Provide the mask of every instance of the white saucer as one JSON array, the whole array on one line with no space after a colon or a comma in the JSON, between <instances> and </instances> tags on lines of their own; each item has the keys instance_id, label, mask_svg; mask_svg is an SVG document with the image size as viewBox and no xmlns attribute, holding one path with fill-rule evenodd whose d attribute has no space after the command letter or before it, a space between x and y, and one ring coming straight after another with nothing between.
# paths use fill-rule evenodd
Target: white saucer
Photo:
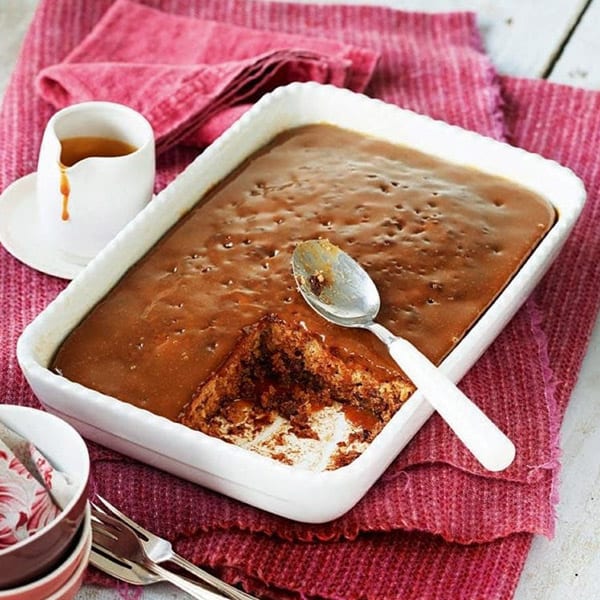
<instances>
[{"instance_id":1,"label":"white saucer","mask_svg":"<svg viewBox=\"0 0 600 600\"><path fill-rule=\"evenodd\" d=\"M70 262L52 246L48 243L40 229L36 205L36 173L31 173L14 182L6 188L0 197L0 241L7 251L20 261L29 266L41 272L68 280L72 279L83 269L84 265Z\"/></svg>"}]
</instances>

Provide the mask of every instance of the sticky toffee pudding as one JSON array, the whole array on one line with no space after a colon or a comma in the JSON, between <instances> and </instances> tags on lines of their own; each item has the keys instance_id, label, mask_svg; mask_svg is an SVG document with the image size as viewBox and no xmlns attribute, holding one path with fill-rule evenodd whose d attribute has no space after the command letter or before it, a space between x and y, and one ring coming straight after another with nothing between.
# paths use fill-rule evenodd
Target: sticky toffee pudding
<instances>
[{"instance_id":1,"label":"sticky toffee pudding","mask_svg":"<svg viewBox=\"0 0 600 600\"><path fill-rule=\"evenodd\" d=\"M297 292L290 265L291 254L298 241L326 237L357 259L374 279L383 300L379 320L392 331L409 339L433 361L439 363L491 304L553 224L556 212L545 199L513 182L347 130L320 123L286 131L250 157L210 191L121 280L62 343L50 366L68 379L212 435L282 461L312 469L333 469L348 463L361 453L414 390L376 338L365 332L337 327L316 316Z\"/></svg>"}]
</instances>

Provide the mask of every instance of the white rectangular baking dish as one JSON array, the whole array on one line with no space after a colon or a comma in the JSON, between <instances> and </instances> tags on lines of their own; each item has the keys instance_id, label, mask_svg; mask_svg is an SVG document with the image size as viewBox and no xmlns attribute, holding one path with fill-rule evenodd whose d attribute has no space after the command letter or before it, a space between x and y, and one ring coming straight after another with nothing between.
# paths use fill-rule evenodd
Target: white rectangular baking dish
<instances>
[{"instance_id":1,"label":"white rectangular baking dish","mask_svg":"<svg viewBox=\"0 0 600 600\"><path fill-rule=\"evenodd\" d=\"M586 196L582 182L569 170L540 156L362 95L329 86L309 83L288 85L264 97L151 202L26 329L17 343L18 360L27 380L45 407L70 422L86 437L139 460L268 511L299 521L319 523L334 519L355 505L433 412L420 393L414 393L360 457L348 465L334 471L314 472L289 466L206 435L74 383L50 371L47 366L63 338L153 244L214 185L251 154L283 130L310 123L328 123L367 134L513 180L541 194L556 207L558 217L555 224L508 286L447 358L441 367L457 382L485 350L525 300L560 250L583 206Z\"/></svg>"}]
</instances>

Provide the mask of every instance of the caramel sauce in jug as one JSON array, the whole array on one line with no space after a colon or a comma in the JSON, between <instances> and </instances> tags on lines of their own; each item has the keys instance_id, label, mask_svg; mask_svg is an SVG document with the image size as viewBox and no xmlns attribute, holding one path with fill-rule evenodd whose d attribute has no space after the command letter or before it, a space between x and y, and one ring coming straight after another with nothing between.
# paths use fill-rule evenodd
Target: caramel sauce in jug
<instances>
[{"instance_id":1,"label":"caramel sauce in jug","mask_svg":"<svg viewBox=\"0 0 600 600\"><path fill-rule=\"evenodd\" d=\"M63 221L69 220L68 204L70 191L70 185L67 173L67 169L83 159L91 157L116 157L128 155L136 151L136 147L122 140L102 137L86 136L66 138L61 140L61 152L59 165L60 173L60 190L62 197L62 210L61 217Z\"/></svg>"}]
</instances>

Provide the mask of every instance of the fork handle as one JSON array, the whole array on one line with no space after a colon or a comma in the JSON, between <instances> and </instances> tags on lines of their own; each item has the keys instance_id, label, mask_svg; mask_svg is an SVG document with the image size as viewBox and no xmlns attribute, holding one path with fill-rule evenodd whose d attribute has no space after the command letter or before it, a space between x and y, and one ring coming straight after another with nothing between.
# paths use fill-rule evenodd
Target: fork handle
<instances>
[{"instance_id":1,"label":"fork handle","mask_svg":"<svg viewBox=\"0 0 600 600\"><path fill-rule=\"evenodd\" d=\"M231 600L257 600L256 598L232 586L193 564L174 552L169 560L189 573L193 575L201 581L210 585Z\"/></svg>"},{"instance_id":2,"label":"fork handle","mask_svg":"<svg viewBox=\"0 0 600 600\"><path fill-rule=\"evenodd\" d=\"M189 594L190 596L199 600L215 600L216 596L207 589L184 578L166 569L158 564L151 561L145 561L143 565L146 569L154 573L175 586Z\"/></svg>"}]
</instances>

